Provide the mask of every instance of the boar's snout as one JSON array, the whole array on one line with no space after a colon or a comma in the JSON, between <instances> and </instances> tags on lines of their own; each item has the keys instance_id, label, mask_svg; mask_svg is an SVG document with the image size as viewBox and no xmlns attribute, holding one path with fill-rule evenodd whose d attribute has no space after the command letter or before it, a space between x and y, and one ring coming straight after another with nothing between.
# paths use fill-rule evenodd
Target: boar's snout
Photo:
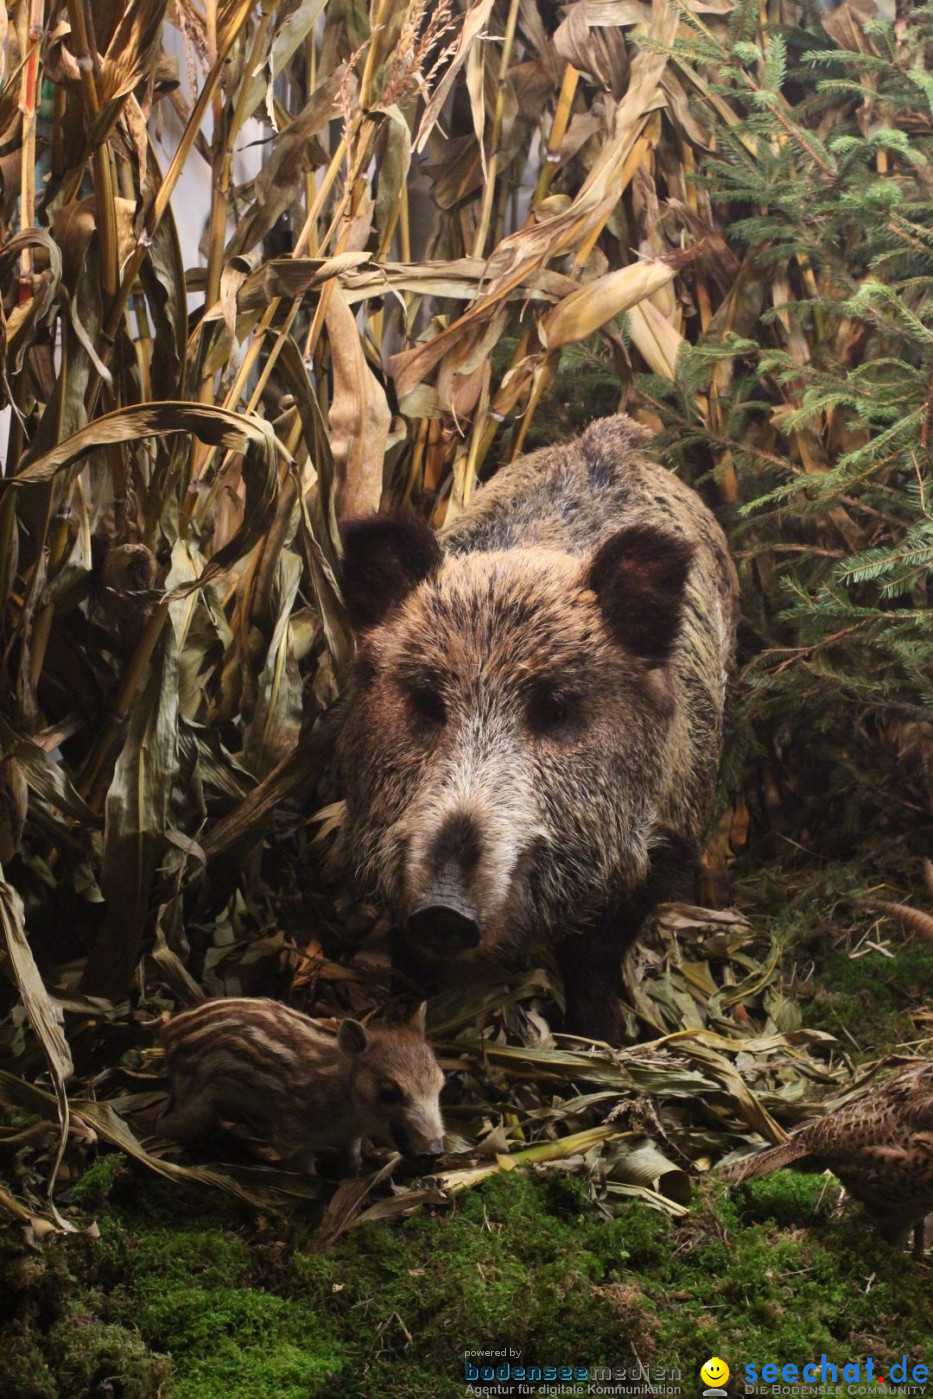
<instances>
[{"instance_id":1,"label":"boar's snout","mask_svg":"<svg viewBox=\"0 0 933 1399\"><path fill-rule=\"evenodd\" d=\"M408 926L417 941L427 948L442 953L456 953L475 948L479 945L480 935L479 925L474 914L466 907L432 898L419 904L409 917Z\"/></svg>"},{"instance_id":2,"label":"boar's snout","mask_svg":"<svg viewBox=\"0 0 933 1399\"><path fill-rule=\"evenodd\" d=\"M442 1136L426 1138L416 1131L407 1130L403 1124L393 1123L390 1128L391 1137L397 1149L410 1160L417 1162L425 1162L432 1161L445 1153L444 1140Z\"/></svg>"},{"instance_id":3,"label":"boar's snout","mask_svg":"<svg viewBox=\"0 0 933 1399\"><path fill-rule=\"evenodd\" d=\"M450 954L478 947L480 939L480 929L477 914L461 873L454 861L448 861L421 895L408 917L408 927L414 938L424 946L436 952Z\"/></svg>"},{"instance_id":4,"label":"boar's snout","mask_svg":"<svg viewBox=\"0 0 933 1399\"><path fill-rule=\"evenodd\" d=\"M445 1147L443 1138L436 1138L423 1143L416 1159L422 1160L431 1161L444 1154Z\"/></svg>"}]
</instances>

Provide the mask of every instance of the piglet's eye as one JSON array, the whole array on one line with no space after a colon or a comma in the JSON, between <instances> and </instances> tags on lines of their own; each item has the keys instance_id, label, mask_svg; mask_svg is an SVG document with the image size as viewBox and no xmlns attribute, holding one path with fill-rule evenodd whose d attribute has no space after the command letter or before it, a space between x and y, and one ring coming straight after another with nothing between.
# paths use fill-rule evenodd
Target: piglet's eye
<instances>
[{"instance_id":1,"label":"piglet's eye","mask_svg":"<svg viewBox=\"0 0 933 1399\"><path fill-rule=\"evenodd\" d=\"M446 708L443 698L437 690L426 684L419 684L408 690L408 700L414 717L424 725L436 728L442 727L446 723L447 715Z\"/></svg>"},{"instance_id":2,"label":"piglet's eye","mask_svg":"<svg viewBox=\"0 0 933 1399\"><path fill-rule=\"evenodd\" d=\"M378 1096L381 1103L387 1106L399 1105L404 1101L404 1092L400 1086L396 1083L386 1082L378 1089Z\"/></svg>"},{"instance_id":3,"label":"piglet's eye","mask_svg":"<svg viewBox=\"0 0 933 1399\"><path fill-rule=\"evenodd\" d=\"M535 688L529 699L527 709L527 721L532 734L543 737L558 737L572 730L578 724L581 714L580 697L572 693L555 690L548 686L541 685Z\"/></svg>"}]
</instances>

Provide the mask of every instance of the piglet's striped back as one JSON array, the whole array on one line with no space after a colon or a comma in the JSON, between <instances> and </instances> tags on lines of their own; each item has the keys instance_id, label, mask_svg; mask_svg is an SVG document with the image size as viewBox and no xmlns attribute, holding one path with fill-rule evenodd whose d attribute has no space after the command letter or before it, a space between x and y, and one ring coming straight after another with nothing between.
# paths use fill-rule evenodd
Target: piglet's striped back
<instances>
[{"instance_id":1,"label":"piglet's striped back","mask_svg":"<svg viewBox=\"0 0 933 1399\"><path fill-rule=\"evenodd\" d=\"M333 1058L338 1053L336 1036L320 1027L308 1017L272 999L239 997L210 1000L175 1015L163 1023L159 1036L171 1069L172 1061L183 1055L186 1066L194 1069L206 1056L223 1052L245 1055L271 1070L299 1069L319 1058Z\"/></svg>"}]
</instances>

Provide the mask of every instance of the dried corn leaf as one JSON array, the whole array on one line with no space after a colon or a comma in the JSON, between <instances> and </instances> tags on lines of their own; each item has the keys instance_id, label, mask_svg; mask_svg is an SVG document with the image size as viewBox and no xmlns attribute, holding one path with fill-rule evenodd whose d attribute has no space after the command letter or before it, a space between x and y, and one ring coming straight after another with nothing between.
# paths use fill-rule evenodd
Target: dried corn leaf
<instances>
[{"instance_id":1,"label":"dried corn leaf","mask_svg":"<svg viewBox=\"0 0 933 1399\"><path fill-rule=\"evenodd\" d=\"M160 402L116 410L100 417L30 464L14 480L18 487L51 480L60 472L76 470L88 454L103 446L137 442L141 439L175 433L192 433L208 444L244 452L243 479L247 490L243 522L232 538L216 552L195 586L201 586L242 557L262 535L273 515L278 491L277 459L285 452L267 421L255 415L247 416L220 407L182 402Z\"/></svg>"},{"instance_id":2,"label":"dried corn leaf","mask_svg":"<svg viewBox=\"0 0 933 1399\"><path fill-rule=\"evenodd\" d=\"M292 642L291 619L302 570L300 557L284 549L279 556L277 586L279 611L263 667L257 681L256 705L244 735L243 759L245 766L259 778L263 777L292 752L297 743L301 724L302 689Z\"/></svg>"},{"instance_id":3,"label":"dried corn leaf","mask_svg":"<svg viewBox=\"0 0 933 1399\"><path fill-rule=\"evenodd\" d=\"M86 827L96 827L101 821L73 786L63 765L35 741L18 734L0 716L0 750L6 756L14 756L21 767L29 790L49 815L54 812L68 817Z\"/></svg>"},{"instance_id":4,"label":"dried corn leaf","mask_svg":"<svg viewBox=\"0 0 933 1399\"><path fill-rule=\"evenodd\" d=\"M544 348L556 350L571 342L583 340L608 322L650 296L673 279L676 270L668 263L659 259L648 262L640 262L607 274L566 297L542 317L538 325L538 334Z\"/></svg>"},{"instance_id":5,"label":"dried corn leaf","mask_svg":"<svg viewBox=\"0 0 933 1399\"><path fill-rule=\"evenodd\" d=\"M107 906L106 918L86 968L82 989L113 998L126 993L140 955L149 911L152 883L162 853L164 834L174 823L171 814L172 791L178 768L178 663L173 628L163 626L147 683L134 708L106 798L104 843L101 870L101 886Z\"/></svg>"},{"instance_id":6,"label":"dried corn leaf","mask_svg":"<svg viewBox=\"0 0 933 1399\"><path fill-rule=\"evenodd\" d=\"M305 177L303 164L310 141L341 109L340 102L346 100L345 86L352 88L353 80L343 63L317 87L298 116L280 132L254 184L255 199L251 207L243 213L226 251L226 257L231 259L251 252L275 224L283 213L291 207L303 186Z\"/></svg>"},{"instance_id":7,"label":"dried corn leaf","mask_svg":"<svg viewBox=\"0 0 933 1399\"><path fill-rule=\"evenodd\" d=\"M373 512L379 507L383 486L383 465L391 415L383 388L367 364L353 314L341 290L333 287L326 318L333 365L334 387L329 416L330 442L336 470L336 507L338 518Z\"/></svg>"},{"instance_id":8,"label":"dried corn leaf","mask_svg":"<svg viewBox=\"0 0 933 1399\"><path fill-rule=\"evenodd\" d=\"M93 1128L103 1139L146 1167L168 1179L206 1185L234 1196L259 1209L278 1209L294 1199L314 1198L318 1193L313 1183L290 1178L281 1172L256 1170L242 1173L248 1177L252 1175L256 1183L245 1182L229 1171L222 1171L206 1166L187 1166L166 1160L150 1152L138 1139L111 1104L75 1099L73 1105L75 1118Z\"/></svg>"},{"instance_id":9,"label":"dried corn leaf","mask_svg":"<svg viewBox=\"0 0 933 1399\"><path fill-rule=\"evenodd\" d=\"M25 931L23 903L18 894L3 878L0 871L0 919L5 947L18 991L31 1026L42 1049L54 1088L61 1133L60 1141L48 1185L50 1200L67 1141L69 1130L69 1107L65 1084L74 1072L73 1061L63 1028L63 1016L46 989L39 972ZM59 1216L53 1202L51 1208L56 1224L63 1229L72 1228Z\"/></svg>"}]
</instances>

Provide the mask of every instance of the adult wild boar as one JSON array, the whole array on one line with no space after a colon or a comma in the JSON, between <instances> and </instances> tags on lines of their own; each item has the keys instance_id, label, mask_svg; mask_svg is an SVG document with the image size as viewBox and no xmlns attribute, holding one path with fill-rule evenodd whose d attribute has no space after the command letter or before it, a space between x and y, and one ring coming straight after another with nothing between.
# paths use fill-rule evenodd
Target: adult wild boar
<instances>
[{"instance_id":1,"label":"adult wild boar","mask_svg":"<svg viewBox=\"0 0 933 1399\"><path fill-rule=\"evenodd\" d=\"M720 526L693 490L642 454L643 433L630 419L618 416L595 422L575 442L538 451L504 468L439 537L420 518L377 516L345 522L343 592L359 642L337 745L347 812L335 856L361 896L386 911L407 943L450 957L474 948L493 955L527 953L544 944L554 947L564 976L567 1029L601 1039L617 1035L619 958L663 889L670 866L689 862L702 844L713 799L736 621L737 581Z\"/></svg>"}]
</instances>

